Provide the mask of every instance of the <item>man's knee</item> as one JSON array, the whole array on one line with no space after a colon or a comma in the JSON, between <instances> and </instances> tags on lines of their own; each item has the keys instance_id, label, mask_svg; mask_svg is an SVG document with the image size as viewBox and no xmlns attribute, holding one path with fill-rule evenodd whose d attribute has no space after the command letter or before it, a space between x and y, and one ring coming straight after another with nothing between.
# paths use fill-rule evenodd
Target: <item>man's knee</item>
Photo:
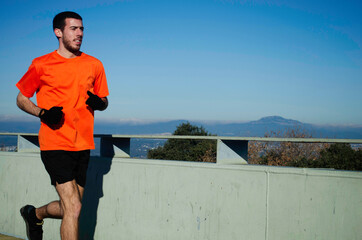
<instances>
[{"instance_id":1,"label":"man's knee","mask_svg":"<svg viewBox=\"0 0 362 240\"><path fill-rule=\"evenodd\" d=\"M81 202L78 200L79 201L75 201L72 205L71 210L70 208L70 213L73 218L79 218L82 206Z\"/></svg>"},{"instance_id":2,"label":"man's knee","mask_svg":"<svg viewBox=\"0 0 362 240\"><path fill-rule=\"evenodd\" d=\"M66 216L70 216L74 218L79 218L82 206L81 202L80 202L79 198L74 198L72 199L66 200L63 202L62 200L63 215Z\"/></svg>"},{"instance_id":3,"label":"man's knee","mask_svg":"<svg viewBox=\"0 0 362 240\"><path fill-rule=\"evenodd\" d=\"M79 218L80 213L82 206L82 205L78 189L77 190L77 185L72 182L68 182L66 183L57 185L57 190L59 194L61 200L61 206L63 213L63 215L71 216L74 218Z\"/></svg>"}]
</instances>

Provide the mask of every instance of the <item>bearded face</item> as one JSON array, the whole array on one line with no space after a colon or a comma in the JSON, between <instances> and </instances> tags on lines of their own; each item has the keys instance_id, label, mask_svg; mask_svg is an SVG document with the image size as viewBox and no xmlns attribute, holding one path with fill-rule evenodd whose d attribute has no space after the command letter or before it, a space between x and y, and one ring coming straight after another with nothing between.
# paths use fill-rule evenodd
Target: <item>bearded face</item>
<instances>
[{"instance_id":1,"label":"bearded face","mask_svg":"<svg viewBox=\"0 0 362 240\"><path fill-rule=\"evenodd\" d=\"M82 37L75 37L75 38L70 36L64 35L64 37L62 39L63 44L65 48L69 51L73 53L77 53L80 49L82 41Z\"/></svg>"},{"instance_id":2,"label":"bearded face","mask_svg":"<svg viewBox=\"0 0 362 240\"><path fill-rule=\"evenodd\" d=\"M75 54L79 52L82 43L84 26L83 28L82 20L70 18L66 18L68 19L65 19L65 25L63 30L60 30L61 32L59 36L59 40L61 45L68 51Z\"/></svg>"}]
</instances>

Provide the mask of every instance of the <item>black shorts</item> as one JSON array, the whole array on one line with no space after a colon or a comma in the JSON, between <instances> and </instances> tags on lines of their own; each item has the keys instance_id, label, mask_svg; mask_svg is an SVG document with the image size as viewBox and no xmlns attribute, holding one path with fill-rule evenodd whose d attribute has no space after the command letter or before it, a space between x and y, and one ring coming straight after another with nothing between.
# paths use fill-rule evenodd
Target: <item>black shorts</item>
<instances>
[{"instance_id":1,"label":"black shorts","mask_svg":"<svg viewBox=\"0 0 362 240\"><path fill-rule=\"evenodd\" d=\"M51 184L55 186L56 183L61 184L75 179L78 185L84 187L86 182L86 175L89 161L90 157L90 150L78 151L50 150L52 151L41 151L41 158L46 169L51 179Z\"/></svg>"}]
</instances>

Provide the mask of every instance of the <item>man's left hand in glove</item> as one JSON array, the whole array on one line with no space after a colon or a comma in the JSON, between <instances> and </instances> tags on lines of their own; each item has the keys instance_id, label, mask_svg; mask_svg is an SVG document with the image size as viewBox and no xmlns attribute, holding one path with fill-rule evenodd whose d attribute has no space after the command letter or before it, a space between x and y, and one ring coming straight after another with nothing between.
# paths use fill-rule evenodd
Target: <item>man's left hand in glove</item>
<instances>
[{"instance_id":1,"label":"man's left hand in glove","mask_svg":"<svg viewBox=\"0 0 362 240\"><path fill-rule=\"evenodd\" d=\"M94 110L99 110L101 111L107 108L107 102L103 101L101 98L94 94L89 91L87 91L87 93L89 97L86 102L86 104L92 108Z\"/></svg>"}]
</instances>

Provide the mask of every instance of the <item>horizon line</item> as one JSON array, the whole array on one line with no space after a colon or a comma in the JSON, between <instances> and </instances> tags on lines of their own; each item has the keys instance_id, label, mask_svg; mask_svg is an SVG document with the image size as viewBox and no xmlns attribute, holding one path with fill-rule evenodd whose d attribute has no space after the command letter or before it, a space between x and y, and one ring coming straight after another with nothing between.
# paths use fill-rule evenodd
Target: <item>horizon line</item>
<instances>
[{"instance_id":1,"label":"horizon line","mask_svg":"<svg viewBox=\"0 0 362 240\"><path fill-rule=\"evenodd\" d=\"M298 122L302 124L307 124L317 126L340 127L362 127L362 124L352 123L314 123L302 122L298 120L284 117L277 115L271 115L269 116L261 117L256 120L215 120L193 119L181 119L183 118L175 119L159 119L129 118L121 118L99 117L95 117L95 124L100 123L128 124L137 126L138 125L144 125L158 123L164 123L178 121L183 121L192 123L211 124L239 124L255 122L259 121L266 118L279 117L285 120L289 120ZM39 119L33 116L29 115L8 115L0 114L0 122L25 122L34 123L38 122L40 123Z\"/></svg>"}]
</instances>

